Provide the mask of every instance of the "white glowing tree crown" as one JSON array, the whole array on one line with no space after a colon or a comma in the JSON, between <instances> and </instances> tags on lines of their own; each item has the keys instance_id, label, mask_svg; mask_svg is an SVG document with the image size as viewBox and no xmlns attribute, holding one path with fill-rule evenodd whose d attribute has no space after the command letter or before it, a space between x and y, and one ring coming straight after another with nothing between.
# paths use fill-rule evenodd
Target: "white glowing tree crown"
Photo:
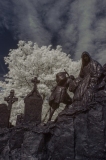
<instances>
[{"instance_id":1,"label":"white glowing tree crown","mask_svg":"<svg viewBox=\"0 0 106 160\"><path fill-rule=\"evenodd\" d=\"M5 62L8 66L9 71L7 75L5 75L5 82L0 82L0 86L6 89L4 91L0 93L1 97L7 97L11 89L15 89L15 94L18 99L18 103L17 101L13 106L11 116L11 120L13 124L16 116L16 115L24 111L24 105L23 98L32 90L33 86L32 82L31 84L31 79L37 76L40 81L40 84L38 84L38 89L44 100L42 115L43 116L45 115L48 108L47 101L48 98L51 92L52 87L56 84L55 77L56 73L66 70L69 74L70 75L74 75L75 77L78 75L80 67L80 61L76 62L71 60L70 56L63 52L61 46L57 46L57 48L55 49L51 49L51 46L44 46L40 47L35 43L29 42L19 41L17 49L10 50L8 57L5 57ZM3 102L3 98L1 98L1 103Z\"/></svg>"}]
</instances>

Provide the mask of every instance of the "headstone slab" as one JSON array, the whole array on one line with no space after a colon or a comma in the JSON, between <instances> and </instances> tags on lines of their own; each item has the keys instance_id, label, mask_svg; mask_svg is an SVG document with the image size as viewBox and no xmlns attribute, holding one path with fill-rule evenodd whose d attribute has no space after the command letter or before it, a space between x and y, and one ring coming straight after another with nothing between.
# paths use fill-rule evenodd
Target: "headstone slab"
<instances>
[{"instance_id":1,"label":"headstone slab","mask_svg":"<svg viewBox=\"0 0 106 160\"><path fill-rule=\"evenodd\" d=\"M40 123L41 121L42 106L42 98L40 97L29 97L29 98L25 100L25 111L24 118L24 122L31 122Z\"/></svg>"},{"instance_id":2,"label":"headstone slab","mask_svg":"<svg viewBox=\"0 0 106 160\"><path fill-rule=\"evenodd\" d=\"M24 114L20 113L22 114L17 115L16 125L19 125L23 123L24 119Z\"/></svg>"},{"instance_id":3,"label":"headstone slab","mask_svg":"<svg viewBox=\"0 0 106 160\"><path fill-rule=\"evenodd\" d=\"M3 128L7 127L8 129L9 125L10 111L9 109L8 111L8 108L6 104L0 104L0 128Z\"/></svg>"},{"instance_id":4,"label":"headstone slab","mask_svg":"<svg viewBox=\"0 0 106 160\"><path fill-rule=\"evenodd\" d=\"M41 82L38 80L37 81L37 77L36 77L30 82L34 83L34 87L32 91L25 97L24 101L25 105L24 116L24 121L25 123L29 122L40 123L41 121L42 106L43 102L42 98L37 89L37 83Z\"/></svg>"}]
</instances>

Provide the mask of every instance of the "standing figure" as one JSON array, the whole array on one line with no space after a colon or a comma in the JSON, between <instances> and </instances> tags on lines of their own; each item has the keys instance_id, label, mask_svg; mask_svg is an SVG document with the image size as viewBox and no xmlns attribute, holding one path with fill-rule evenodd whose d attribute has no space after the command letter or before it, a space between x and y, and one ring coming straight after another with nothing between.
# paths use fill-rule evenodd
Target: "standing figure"
<instances>
[{"instance_id":1,"label":"standing figure","mask_svg":"<svg viewBox=\"0 0 106 160\"><path fill-rule=\"evenodd\" d=\"M73 104L82 105L86 105L90 100L90 103L93 99L95 91L97 91L99 83L100 84L102 80L103 70L103 68L100 63L92 59L88 52L84 51L86 52L83 52L81 57L82 59L82 64L79 76L74 81L73 79L73 84L72 86L72 82L70 86L69 85L69 90L72 92L74 92L73 103Z\"/></svg>"},{"instance_id":2,"label":"standing figure","mask_svg":"<svg viewBox=\"0 0 106 160\"><path fill-rule=\"evenodd\" d=\"M56 74L56 80L57 84L53 90L52 91L51 95L49 99L49 104L51 108L50 116L49 117L49 121L51 120L52 116L57 108L59 108L59 104L62 103L67 104L65 105L70 105L72 103L72 99L71 98L68 94L67 92L68 86L69 85L68 82L68 78L66 76L67 73L65 72L60 72Z\"/></svg>"}]
</instances>

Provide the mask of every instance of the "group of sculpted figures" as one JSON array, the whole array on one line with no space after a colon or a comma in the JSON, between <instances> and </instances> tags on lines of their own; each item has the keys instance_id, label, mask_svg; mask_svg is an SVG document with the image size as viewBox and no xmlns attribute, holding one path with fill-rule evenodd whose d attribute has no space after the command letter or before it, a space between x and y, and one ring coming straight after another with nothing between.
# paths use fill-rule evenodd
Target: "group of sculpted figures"
<instances>
[{"instance_id":1,"label":"group of sculpted figures","mask_svg":"<svg viewBox=\"0 0 106 160\"><path fill-rule=\"evenodd\" d=\"M71 104L71 107L80 106L86 106L93 102L95 102L95 93L97 93L100 91L105 91L106 89L106 64L103 66L98 62L92 59L88 52L84 51L81 56L82 60L82 64L79 75L76 79L73 75L68 75L67 71L57 73L56 76L56 82L57 82L56 86L52 89L51 94L49 98L50 112L48 121L51 121L51 119L56 109L58 109L61 102L67 106L64 108L68 109ZM24 100L25 104L25 109L23 118L25 123L30 122L36 122L41 123L41 117L43 100L37 89L37 84L41 82L39 81L36 76L32 81L33 84L34 82L34 87L32 91L26 96ZM10 111L14 102L18 100L14 95L14 91L12 90L7 98L3 99L8 102L8 110ZM74 95L72 99L68 93L68 88L71 93L72 91ZM2 121L2 117L0 121L1 123ZM7 122L9 118L5 121Z\"/></svg>"},{"instance_id":2,"label":"group of sculpted figures","mask_svg":"<svg viewBox=\"0 0 106 160\"><path fill-rule=\"evenodd\" d=\"M57 84L56 86L53 90L49 99L49 105L51 106L51 110L49 118L50 121L54 112L59 106L60 103L62 103L66 104L66 107L69 107L71 104L74 108L74 106L85 106L94 101L95 101L95 93L96 93L101 90L104 90L106 85L106 64L103 66L98 62L92 59L88 52L84 51L81 56L82 60L82 64L79 75L76 79L73 75L71 75L67 77L67 72L61 72L57 74L56 75L56 80ZM69 89L69 91L74 93L74 94L73 98L70 97L67 92L67 89Z\"/></svg>"}]
</instances>

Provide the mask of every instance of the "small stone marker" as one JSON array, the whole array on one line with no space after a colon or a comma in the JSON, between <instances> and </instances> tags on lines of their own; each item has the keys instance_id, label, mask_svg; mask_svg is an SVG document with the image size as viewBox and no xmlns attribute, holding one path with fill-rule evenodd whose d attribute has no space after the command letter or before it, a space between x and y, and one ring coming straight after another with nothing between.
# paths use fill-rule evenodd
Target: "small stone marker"
<instances>
[{"instance_id":1,"label":"small stone marker","mask_svg":"<svg viewBox=\"0 0 106 160\"><path fill-rule=\"evenodd\" d=\"M37 89L37 83L40 83L40 81L36 79L38 78L36 77L30 82L34 83L34 87L32 91L26 96L24 100L25 106L24 117L24 121L25 123L30 122L40 123L41 121L42 106L43 102L42 98Z\"/></svg>"},{"instance_id":2,"label":"small stone marker","mask_svg":"<svg viewBox=\"0 0 106 160\"><path fill-rule=\"evenodd\" d=\"M17 115L16 125L19 125L23 123L24 119L24 114L20 113L22 114Z\"/></svg>"}]
</instances>

